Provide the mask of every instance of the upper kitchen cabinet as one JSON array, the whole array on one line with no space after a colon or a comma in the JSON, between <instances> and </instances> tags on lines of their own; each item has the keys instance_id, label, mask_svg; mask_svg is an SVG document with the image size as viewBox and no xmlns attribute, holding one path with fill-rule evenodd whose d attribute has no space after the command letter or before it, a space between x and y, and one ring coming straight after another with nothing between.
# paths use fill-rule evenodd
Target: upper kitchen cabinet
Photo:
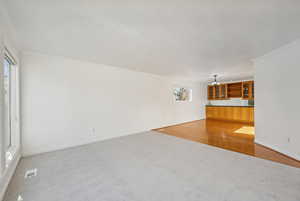
<instances>
[{"instance_id":1,"label":"upper kitchen cabinet","mask_svg":"<svg viewBox=\"0 0 300 201\"><path fill-rule=\"evenodd\" d=\"M242 82L238 82L234 83L231 83L227 84L228 94L228 98L241 98L242 96Z\"/></svg>"},{"instance_id":2,"label":"upper kitchen cabinet","mask_svg":"<svg viewBox=\"0 0 300 201\"><path fill-rule=\"evenodd\" d=\"M222 100L227 99L227 84L222 84L218 85L208 85L208 100Z\"/></svg>"},{"instance_id":3,"label":"upper kitchen cabinet","mask_svg":"<svg viewBox=\"0 0 300 201\"><path fill-rule=\"evenodd\" d=\"M230 98L240 98L248 100L253 100L254 98L254 81L246 81L242 82L227 83L212 85L208 85L207 90L208 96L208 100L224 100Z\"/></svg>"},{"instance_id":4,"label":"upper kitchen cabinet","mask_svg":"<svg viewBox=\"0 0 300 201\"><path fill-rule=\"evenodd\" d=\"M242 83L242 98L248 100L254 99L254 81L246 81Z\"/></svg>"},{"instance_id":5,"label":"upper kitchen cabinet","mask_svg":"<svg viewBox=\"0 0 300 201\"><path fill-rule=\"evenodd\" d=\"M227 99L228 98L227 93L227 84L221 84L217 87L219 87L219 99Z\"/></svg>"},{"instance_id":6,"label":"upper kitchen cabinet","mask_svg":"<svg viewBox=\"0 0 300 201\"><path fill-rule=\"evenodd\" d=\"M253 99L254 99L255 95L254 91L255 93L254 81L252 81L252 87L251 85L252 91L251 90L252 98Z\"/></svg>"},{"instance_id":7,"label":"upper kitchen cabinet","mask_svg":"<svg viewBox=\"0 0 300 201\"><path fill-rule=\"evenodd\" d=\"M214 100L215 98L215 87L211 85L208 85L207 90L208 101L209 100Z\"/></svg>"},{"instance_id":8,"label":"upper kitchen cabinet","mask_svg":"<svg viewBox=\"0 0 300 201\"><path fill-rule=\"evenodd\" d=\"M220 97L220 90L219 85L216 85L214 86L215 90L215 99L219 99Z\"/></svg>"}]
</instances>

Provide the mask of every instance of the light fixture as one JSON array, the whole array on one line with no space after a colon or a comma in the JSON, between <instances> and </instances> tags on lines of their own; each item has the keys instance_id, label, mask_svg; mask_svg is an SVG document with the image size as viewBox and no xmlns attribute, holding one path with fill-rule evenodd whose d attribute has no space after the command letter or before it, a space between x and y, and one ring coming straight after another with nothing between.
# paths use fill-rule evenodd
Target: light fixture
<instances>
[{"instance_id":1,"label":"light fixture","mask_svg":"<svg viewBox=\"0 0 300 201\"><path fill-rule=\"evenodd\" d=\"M217 74L213 75L214 77L214 81L210 84L213 85L219 85L221 83L217 82L217 75L215 75Z\"/></svg>"}]
</instances>

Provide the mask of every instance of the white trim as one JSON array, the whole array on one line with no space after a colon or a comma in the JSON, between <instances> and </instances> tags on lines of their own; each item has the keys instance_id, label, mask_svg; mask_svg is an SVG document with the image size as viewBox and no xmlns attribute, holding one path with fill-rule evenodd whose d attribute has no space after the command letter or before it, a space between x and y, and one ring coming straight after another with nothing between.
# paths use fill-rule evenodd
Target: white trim
<instances>
[{"instance_id":1,"label":"white trim","mask_svg":"<svg viewBox=\"0 0 300 201\"><path fill-rule=\"evenodd\" d=\"M0 57L0 76L0 88L3 89L3 67L5 54L7 55L16 68L19 73L18 63L19 65L19 52L16 45L16 38L15 31L13 27L10 22L10 20L8 16L7 11L0 6L0 17L4 19L0 23ZM6 148L4 145L5 142L4 135L0 135L0 200L3 200L4 195L8 185L14 173L19 161L21 157L20 144L20 124L18 120L17 125L18 127L15 134L18 139L17 143L8 150L13 154L14 153L11 160L6 165ZM3 119L4 97L3 90L0 90L0 111L2 111L0 114L0 130L2 134L4 130L3 128L4 124ZM18 116L20 117L19 112L20 103L18 99L16 103L17 109L16 111ZM16 84L19 90L16 93L19 93L20 88L19 85L19 81L18 80ZM21 95L16 94L16 98L19 99ZM19 74L17 78L19 79Z\"/></svg>"},{"instance_id":2,"label":"white trim","mask_svg":"<svg viewBox=\"0 0 300 201\"><path fill-rule=\"evenodd\" d=\"M10 181L12 178L13 174L14 174L18 164L21 158L20 150L18 150L15 155L9 166L9 168L6 168L3 175L0 178L0 199L1 201L3 200L8 186Z\"/></svg>"},{"instance_id":3,"label":"white trim","mask_svg":"<svg viewBox=\"0 0 300 201\"><path fill-rule=\"evenodd\" d=\"M4 90L0 90L0 111L3 111L1 112L0 113L0 130L2 134L1 136L0 134L0 179L1 177L0 182L1 182L3 175L4 177L6 159L5 156L6 149L5 142L6 142L4 132L4 109ZM0 71L0 75L3 75L4 61L4 45L2 41L1 40L3 38L0 38ZM4 82L3 81L3 76L0 76L0 88L3 89Z\"/></svg>"},{"instance_id":4,"label":"white trim","mask_svg":"<svg viewBox=\"0 0 300 201\"><path fill-rule=\"evenodd\" d=\"M3 136L0 140L0 148L1 146L0 155L1 160L0 165L0 200L3 200L6 190L11 179L21 158L20 143L20 102L19 98L20 88L19 83L20 85L19 77L20 79L19 70L19 66L17 65L18 61L18 57L15 57L16 54L12 54L13 50L9 48L12 52L8 50L6 43L0 40L0 68L1 66L0 73L3 75L3 66L5 55L14 63L12 65L15 69L16 75L15 82L16 91L15 98L16 98L15 105L15 110L16 118L18 118L15 123L16 128L14 135L15 140L9 150L6 150L6 146L4 146L5 140ZM4 95L1 89L0 102L0 107L3 111L4 106L3 99ZM0 113L0 116L2 116L2 119L0 123L0 127L3 134L3 128L4 124L3 119L3 113ZM0 76L0 88L3 87L3 76ZM7 152L10 152L11 158L7 163ZM13 115L11 120L15 121L15 117Z\"/></svg>"},{"instance_id":5,"label":"white trim","mask_svg":"<svg viewBox=\"0 0 300 201\"><path fill-rule=\"evenodd\" d=\"M19 100L19 71L17 63L17 61L13 55L5 45L4 48L4 59L5 59L9 60L10 64L10 75L9 79L10 83L9 85L10 90L9 95L9 109L8 111L10 124L9 122L9 127L11 138L11 145L7 151L6 149L6 145L5 148L5 168L9 168L10 159L11 161L10 157L14 157L14 155L17 149L19 149L20 145L20 136L19 121L20 117L19 108L20 101ZM6 139L4 139L4 143L6 143ZM6 126L8 125L4 125L4 127Z\"/></svg>"},{"instance_id":6,"label":"white trim","mask_svg":"<svg viewBox=\"0 0 300 201\"><path fill-rule=\"evenodd\" d=\"M12 64L13 65L17 65L17 62L14 56L13 55L5 45L4 48L4 54Z\"/></svg>"},{"instance_id":7,"label":"white trim","mask_svg":"<svg viewBox=\"0 0 300 201\"><path fill-rule=\"evenodd\" d=\"M255 138L255 143L259 144L274 150L278 152L288 156L296 160L299 160L300 162L300 156L298 156L294 154L281 149L277 146L275 145L271 145L267 143L263 143L265 142L258 140L260 139Z\"/></svg>"}]
</instances>

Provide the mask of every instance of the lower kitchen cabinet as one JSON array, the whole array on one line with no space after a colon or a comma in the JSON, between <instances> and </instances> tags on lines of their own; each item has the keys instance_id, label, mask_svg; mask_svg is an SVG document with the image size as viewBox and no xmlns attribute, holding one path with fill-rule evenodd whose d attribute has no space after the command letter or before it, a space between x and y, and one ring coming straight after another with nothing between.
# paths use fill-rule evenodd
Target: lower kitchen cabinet
<instances>
[{"instance_id":1,"label":"lower kitchen cabinet","mask_svg":"<svg viewBox=\"0 0 300 201\"><path fill-rule=\"evenodd\" d=\"M253 124L254 122L254 107L248 106L206 106L206 119L212 119L230 121L234 121L238 122L249 123Z\"/></svg>"}]
</instances>

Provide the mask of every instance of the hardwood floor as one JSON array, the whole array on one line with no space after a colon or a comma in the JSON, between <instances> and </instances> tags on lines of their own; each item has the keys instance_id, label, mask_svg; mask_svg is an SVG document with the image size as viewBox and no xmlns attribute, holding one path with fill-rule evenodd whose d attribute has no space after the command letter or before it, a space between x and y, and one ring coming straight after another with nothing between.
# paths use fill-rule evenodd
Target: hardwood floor
<instances>
[{"instance_id":1,"label":"hardwood floor","mask_svg":"<svg viewBox=\"0 0 300 201\"><path fill-rule=\"evenodd\" d=\"M300 161L298 161L282 154L266 147L255 143L254 140L254 134L250 134L254 127L248 124L213 120L200 120L186 123L173 126L156 129L154 130L162 133L186 139L210 145L233 151L238 152L265 159L288 165L300 168Z\"/></svg>"}]
</instances>

